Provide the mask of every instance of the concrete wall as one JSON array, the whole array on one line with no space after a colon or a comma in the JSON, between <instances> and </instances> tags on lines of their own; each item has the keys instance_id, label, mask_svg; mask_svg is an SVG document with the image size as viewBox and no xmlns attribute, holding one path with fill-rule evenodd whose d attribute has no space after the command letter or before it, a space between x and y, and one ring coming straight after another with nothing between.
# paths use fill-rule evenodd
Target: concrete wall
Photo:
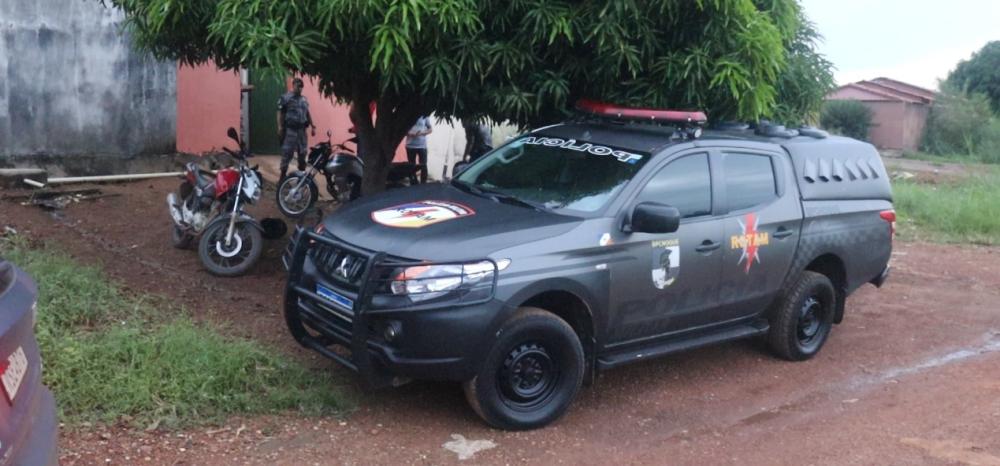
<instances>
[{"instance_id":1,"label":"concrete wall","mask_svg":"<svg viewBox=\"0 0 1000 466\"><path fill-rule=\"evenodd\" d=\"M222 147L235 148L235 144L227 137L226 133L229 126L239 128L241 117L241 81L238 73L219 70L213 63L193 67L181 66L177 68L176 137L177 151L186 153L197 154L220 152Z\"/></svg>"},{"instance_id":2,"label":"concrete wall","mask_svg":"<svg viewBox=\"0 0 1000 466\"><path fill-rule=\"evenodd\" d=\"M902 149L903 140L903 125L905 117L906 102L881 101L879 102L861 102L872 110L872 123L869 133L869 141L880 149Z\"/></svg>"},{"instance_id":3,"label":"concrete wall","mask_svg":"<svg viewBox=\"0 0 1000 466\"><path fill-rule=\"evenodd\" d=\"M872 110L872 125L869 132L869 141L880 149L907 150L918 150L926 123L929 107L924 104L910 103L899 101L863 101L862 103Z\"/></svg>"},{"instance_id":4,"label":"concrete wall","mask_svg":"<svg viewBox=\"0 0 1000 466\"><path fill-rule=\"evenodd\" d=\"M120 27L123 16L120 12L108 9L95 0L0 0L0 156L63 155L94 155L125 156L174 152L175 145L176 89L174 64L157 62L135 52Z\"/></svg>"},{"instance_id":5,"label":"concrete wall","mask_svg":"<svg viewBox=\"0 0 1000 466\"><path fill-rule=\"evenodd\" d=\"M906 106L906 112L904 122L902 141L902 150L914 151L918 150L923 136L930 107L929 105L923 104L908 103Z\"/></svg>"}]
</instances>

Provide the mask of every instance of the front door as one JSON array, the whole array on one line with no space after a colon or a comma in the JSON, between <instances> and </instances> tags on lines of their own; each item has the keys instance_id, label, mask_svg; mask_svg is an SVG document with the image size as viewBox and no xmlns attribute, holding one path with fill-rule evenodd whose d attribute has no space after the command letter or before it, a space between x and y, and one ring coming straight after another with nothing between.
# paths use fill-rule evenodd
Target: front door
<instances>
[{"instance_id":1,"label":"front door","mask_svg":"<svg viewBox=\"0 0 1000 466\"><path fill-rule=\"evenodd\" d=\"M713 216L712 184L708 152L701 151L682 154L671 160L655 173L629 205L633 206L640 202L656 202L677 207L683 217L678 232L666 234L633 233L626 238L629 260L611 265L613 315L615 320L610 327L612 334L609 339L612 346L626 345L657 338L702 325L709 310L717 305L718 281L723 250L723 222Z\"/></svg>"},{"instance_id":2,"label":"front door","mask_svg":"<svg viewBox=\"0 0 1000 466\"><path fill-rule=\"evenodd\" d=\"M251 70L249 74L249 81L254 87L250 97L250 151L256 154L280 154L280 143L277 132L277 122L278 100L286 91L286 84L284 79L277 77L272 73L264 73Z\"/></svg>"},{"instance_id":3,"label":"front door","mask_svg":"<svg viewBox=\"0 0 1000 466\"><path fill-rule=\"evenodd\" d=\"M725 229L726 241L724 245L720 318L730 320L749 317L764 311L777 294L791 263L797 246L802 215L800 202L797 196L783 194L794 182L791 165L781 154L762 151L720 149L716 155L721 158L721 182L726 202Z\"/></svg>"}]
</instances>

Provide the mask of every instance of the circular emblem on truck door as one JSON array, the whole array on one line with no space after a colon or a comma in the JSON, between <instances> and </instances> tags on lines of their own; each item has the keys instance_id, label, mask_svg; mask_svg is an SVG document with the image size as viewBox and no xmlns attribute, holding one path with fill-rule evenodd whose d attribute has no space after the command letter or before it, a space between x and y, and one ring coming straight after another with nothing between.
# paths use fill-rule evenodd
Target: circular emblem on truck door
<instances>
[{"instance_id":1,"label":"circular emblem on truck door","mask_svg":"<svg viewBox=\"0 0 1000 466\"><path fill-rule=\"evenodd\" d=\"M452 202L431 200L425 200L392 207L372 212L371 217L374 222L390 227L403 228L419 228L444 221L470 216L476 214L472 209L464 205Z\"/></svg>"}]
</instances>

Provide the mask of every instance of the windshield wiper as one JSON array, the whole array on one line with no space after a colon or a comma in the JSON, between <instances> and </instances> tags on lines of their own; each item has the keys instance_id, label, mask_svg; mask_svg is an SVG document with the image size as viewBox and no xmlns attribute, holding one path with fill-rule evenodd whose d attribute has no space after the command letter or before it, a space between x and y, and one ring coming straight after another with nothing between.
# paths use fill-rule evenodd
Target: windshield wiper
<instances>
[{"instance_id":1,"label":"windshield wiper","mask_svg":"<svg viewBox=\"0 0 1000 466\"><path fill-rule=\"evenodd\" d=\"M528 201L507 193L480 187L479 190L496 201L499 202L530 208L537 211L545 211L544 207L538 204Z\"/></svg>"},{"instance_id":2,"label":"windshield wiper","mask_svg":"<svg viewBox=\"0 0 1000 466\"><path fill-rule=\"evenodd\" d=\"M456 187L463 191L467 192L484 197L487 197L483 191L483 190L474 185L470 183L457 180L456 178L451 181L452 186Z\"/></svg>"},{"instance_id":3,"label":"windshield wiper","mask_svg":"<svg viewBox=\"0 0 1000 466\"><path fill-rule=\"evenodd\" d=\"M493 200L499 203L503 203L525 207L538 211L545 211L543 206L524 200L510 194L481 187L474 184L453 179L451 184L457 188L470 193Z\"/></svg>"}]
</instances>

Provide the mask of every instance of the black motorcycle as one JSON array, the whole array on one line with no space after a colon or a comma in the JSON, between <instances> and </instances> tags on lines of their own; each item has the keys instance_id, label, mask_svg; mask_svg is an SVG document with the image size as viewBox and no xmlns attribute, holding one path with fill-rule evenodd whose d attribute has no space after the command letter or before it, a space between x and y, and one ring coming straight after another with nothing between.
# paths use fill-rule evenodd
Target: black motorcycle
<instances>
[{"instance_id":1,"label":"black motorcycle","mask_svg":"<svg viewBox=\"0 0 1000 466\"><path fill-rule=\"evenodd\" d=\"M307 166L305 170L292 173L279 182L276 192L278 208L286 217L297 218L303 216L313 207L318 198L319 190L314 178L319 173L325 175L327 191L335 202L341 203L356 199L361 196L361 185L364 169L364 162L355 152L345 146L345 143L357 143L357 136L338 144L333 144L330 139L333 133L327 131L328 141L320 143L311 148L307 157ZM387 187L405 186L418 183L416 175L422 168L414 164L404 162L392 164L387 181Z\"/></svg>"}]
</instances>

